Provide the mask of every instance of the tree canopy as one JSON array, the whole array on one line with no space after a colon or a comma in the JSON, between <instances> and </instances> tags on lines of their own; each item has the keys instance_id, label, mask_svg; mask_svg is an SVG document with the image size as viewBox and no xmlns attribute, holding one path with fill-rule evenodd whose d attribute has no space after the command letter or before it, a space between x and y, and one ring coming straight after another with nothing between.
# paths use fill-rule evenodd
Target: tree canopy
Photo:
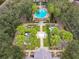
<instances>
[{"instance_id":1,"label":"tree canopy","mask_svg":"<svg viewBox=\"0 0 79 59\"><path fill-rule=\"evenodd\" d=\"M73 2L74 3L69 2L69 0L50 0L50 4L51 3L57 6L61 11L59 18L58 16L59 20L61 20L62 21L64 26L65 26L66 30L67 30L73 33L74 35L74 39L79 39L79 35L78 37L79 33L79 29L78 31L79 27L79 5L78 4ZM56 15L56 17L57 17L57 16Z\"/></svg>"},{"instance_id":2,"label":"tree canopy","mask_svg":"<svg viewBox=\"0 0 79 59\"><path fill-rule=\"evenodd\" d=\"M0 6L4 1L6 0L0 0Z\"/></svg>"},{"instance_id":3,"label":"tree canopy","mask_svg":"<svg viewBox=\"0 0 79 59\"><path fill-rule=\"evenodd\" d=\"M31 8L31 2L29 2L30 0L28 2L24 0L20 1L22 0L17 1L19 0L13 0L13 2L8 4L7 6L7 3L3 6L2 7L6 6L6 8L3 8L2 11L5 10L5 11L1 13L0 11L0 59L23 59L24 54L23 54L22 50L18 47L13 45L14 38L17 26L21 24L20 17L21 16L24 14L28 15L29 18L30 16L29 15L31 14L27 12L31 11L29 9L30 6ZM1 12L1 7L0 10ZM9 2L11 2L10 0Z\"/></svg>"}]
</instances>

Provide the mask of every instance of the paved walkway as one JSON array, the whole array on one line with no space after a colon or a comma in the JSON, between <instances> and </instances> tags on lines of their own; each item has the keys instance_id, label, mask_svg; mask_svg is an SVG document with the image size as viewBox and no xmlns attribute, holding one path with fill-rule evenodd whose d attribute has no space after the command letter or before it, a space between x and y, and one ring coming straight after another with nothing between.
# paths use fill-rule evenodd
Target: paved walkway
<instances>
[{"instance_id":1,"label":"paved walkway","mask_svg":"<svg viewBox=\"0 0 79 59\"><path fill-rule=\"evenodd\" d=\"M58 57L53 57L53 59L61 59Z\"/></svg>"},{"instance_id":2,"label":"paved walkway","mask_svg":"<svg viewBox=\"0 0 79 59\"><path fill-rule=\"evenodd\" d=\"M35 58L29 57L25 57L25 59L33 59ZM51 59L61 59L58 57L54 57Z\"/></svg>"}]
</instances>

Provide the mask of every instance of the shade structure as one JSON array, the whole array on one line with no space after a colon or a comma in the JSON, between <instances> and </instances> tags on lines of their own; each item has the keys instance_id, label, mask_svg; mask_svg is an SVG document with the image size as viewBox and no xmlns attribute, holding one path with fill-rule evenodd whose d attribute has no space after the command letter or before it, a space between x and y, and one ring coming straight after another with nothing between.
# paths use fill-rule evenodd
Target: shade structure
<instances>
[{"instance_id":1,"label":"shade structure","mask_svg":"<svg viewBox=\"0 0 79 59\"><path fill-rule=\"evenodd\" d=\"M48 50L49 49L44 48L40 48L35 52L34 57L34 59L52 59L52 55L51 54Z\"/></svg>"}]
</instances>

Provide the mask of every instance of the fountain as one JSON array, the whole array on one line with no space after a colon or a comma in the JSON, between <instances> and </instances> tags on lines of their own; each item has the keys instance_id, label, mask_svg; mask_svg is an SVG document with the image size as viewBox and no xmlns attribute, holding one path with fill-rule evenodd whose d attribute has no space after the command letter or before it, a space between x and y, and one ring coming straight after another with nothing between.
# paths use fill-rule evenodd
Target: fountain
<instances>
[{"instance_id":1,"label":"fountain","mask_svg":"<svg viewBox=\"0 0 79 59\"><path fill-rule=\"evenodd\" d=\"M39 6L38 10L34 12L33 16L33 20L41 19L39 20L44 21L45 21L46 17L47 19L49 15L48 16L48 12L46 8L43 8L42 3L43 2L39 2Z\"/></svg>"}]
</instances>

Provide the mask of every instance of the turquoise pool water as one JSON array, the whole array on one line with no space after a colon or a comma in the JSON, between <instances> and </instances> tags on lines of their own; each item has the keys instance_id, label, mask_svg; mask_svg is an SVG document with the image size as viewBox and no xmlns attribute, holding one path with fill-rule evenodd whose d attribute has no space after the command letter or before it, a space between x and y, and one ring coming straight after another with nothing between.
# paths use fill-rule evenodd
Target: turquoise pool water
<instances>
[{"instance_id":1,"label":"turquoise pool water","mask_svg":"<svg viewBox=\"0 0 79 59\"><path fill-rule=\"evenodd\" d=\"M35 18L40 18L41 19L45 18L48 13L47 10L44 9L41 9L37 10L34 14Z\"/></svg>"}]
</instances>

